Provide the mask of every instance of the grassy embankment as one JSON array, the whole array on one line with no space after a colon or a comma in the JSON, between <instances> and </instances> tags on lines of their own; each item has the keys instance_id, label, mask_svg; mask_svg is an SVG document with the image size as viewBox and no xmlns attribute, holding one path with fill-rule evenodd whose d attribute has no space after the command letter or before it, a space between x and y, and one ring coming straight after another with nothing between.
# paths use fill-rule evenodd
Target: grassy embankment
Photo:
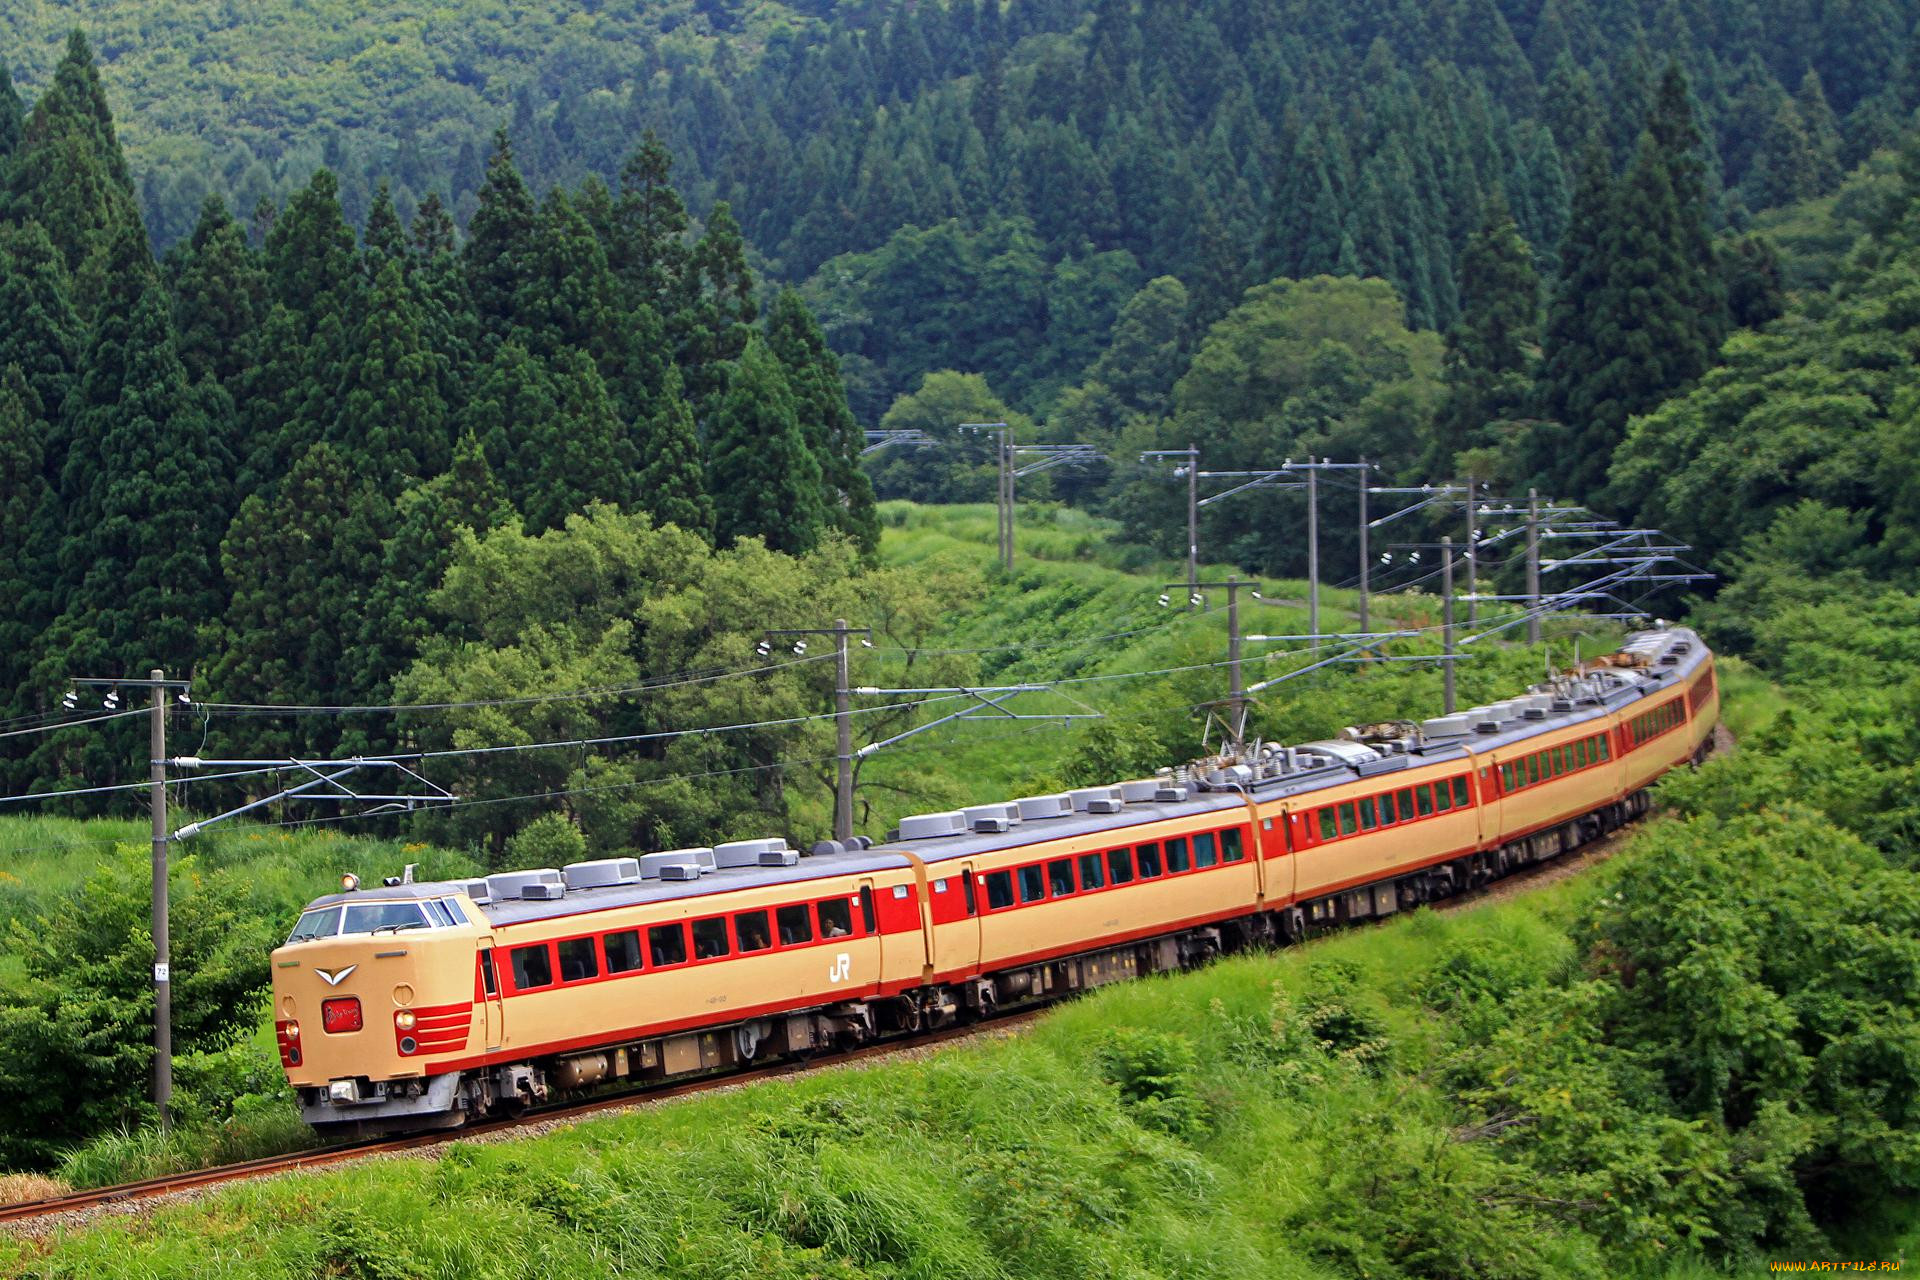
<instances>
[{"instance_id":1,"label":"grassy embankment","mask_svg":"<svg viewBox=\"0 0 1920 1280\"><path fill-rule=\"evenodd\" d=\"M1471 957L1497 956L1504 983L1541 983L1573 953L1566 921L1605 887L1605 873L1504 904L1450 914L1426 913L1293 951L1235 958L1198 973L1111 988L1056 1012L1026 1034L944 1050L922 1060L823 1073L599 1120L525 1142L457 1145L436 1155L243 1185L133 1223L109 1223L35 1244L0 1241L0 1273L12 1275L592 1277L648 1273L693 1276L1311 1276L1339 1274L1320 1254L1342 1247L1324 1213L1329 1189L1350 1184L1354 1147L1388 1124L1397 1143L1431 1144L1442 1160L1451 1122L1433 1079L1448 1042L1443 1019L1422 1003ZM1594 1265L1594 1242L1574 1234L1534 1244L1578 1271Z\"/></svg>"}]
</instances>

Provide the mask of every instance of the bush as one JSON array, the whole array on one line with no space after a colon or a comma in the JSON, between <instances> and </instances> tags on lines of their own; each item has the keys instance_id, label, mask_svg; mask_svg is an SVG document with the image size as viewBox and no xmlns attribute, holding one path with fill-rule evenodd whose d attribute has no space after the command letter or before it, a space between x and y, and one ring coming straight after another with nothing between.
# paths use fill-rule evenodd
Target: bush
<instances>
[{"instance_id":1,"label":"bush","mask_svg":"<svg viewBox=\"0 0 1920 1280\"><path fill-rule=\"evenodd\" d=\"M1194 1088L1198 1058L1192 1043L1182 1035L1130 1028L1118 1028L1109 1033L1097 1055L1103 1077L1118 1087L1122 1100L1139 1123L1182 1137L1196 1137L1206 1129L1209 1110Z\"/></svg>"},{"instance_id":2,"label":"bush","mask_svg":"<svg viewBox=\"0 0 1920 1280\"><path fill-rule=\"evenodd\" d=\"M586 852L586 839L582 832L564 813L552 812L536 817L506 842L506 865L515 868L559 867L584 859Z\"/></svg>"}]
</instances>

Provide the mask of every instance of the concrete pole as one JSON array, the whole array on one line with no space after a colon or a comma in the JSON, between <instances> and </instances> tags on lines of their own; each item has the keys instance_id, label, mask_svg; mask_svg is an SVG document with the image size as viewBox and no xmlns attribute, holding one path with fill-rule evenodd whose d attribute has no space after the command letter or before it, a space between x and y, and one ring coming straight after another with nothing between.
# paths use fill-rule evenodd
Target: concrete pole
<instances>
[{"instance_id":1,"label":"concrete pole","mask_svg":"<svg viewBox=\"0 0 1920 1280\"><path fill-rule=\"evenodd\" d=\"M852 836L853 781L853 763L851 737L850 674L847 619L842 618L835 621L837 651L835 704L836 708L837 764L834 839L847 842Z\"/></svg>"},{"instance_id":2,"label":"concrete pole","mask_svg":"<svg viewBox=\"0 0 1920 1280\"><path fill-rule=\"evenodd\" d=\"M1188 606L1189 610L1199 608L1192 600L1197 593L1198 578L1197 573L1197 476L1199 452L1195 443L1189 442L1187 463L1188 477L1187 512L1188 542L1187 566L1188 570Z\"/></svg>"},{"instance_id":3,"label":"concrete pole","mask_svg":"<svg viewBox=\"0 0 1920 1280\"><path fill-rule=\"evenodd\" d=\"M1228 600L1231 736L1236 755L1244 740L1246 707L1241 652L1241 634L1237 602L1237 592L1242 583L1235 577L1227 582Z\"/></svg>"},{"instance_id":4,"label":"concrete pole","mask_svg":"<svg viewBox=\"0 0 1920 1280\"><path fill-rule=\"evenodd\" d=\"M1530 488L1528 502L1526 561L1526 590L1529 618L1527 631L1529 644L1539 644L1541 640L1539 563L1537 490Z\"/></svg>"},{"instance_id":5,"label":"concrete pole","mask_svg":"<svg viewBox=\"0 0 1920 1280\"><path fill-rule=\"evenodd\" d=\"M1314 465L1315 459L1309 454L1307 470L1308 519L1309 623L1309 632L1317 637L1321 632L1319 620L1319 578L1317 500L1317 470Z\"/></svg>"},{"instance_id":6,"label":"concrete pole","mask_svg":"<svg viewBox=\"0 0 1920 1280\"><path fill-rule=\"evenodd\" d=\"M165 672L160 669L151 670L152 698L150 717L150 799L152 830L152 886L151 929L155 952L153 976L155 999L154 1048L154 1099L163 1132L171 1127L170 1106L172 1090L169 909L169 861L166 798Z\"/></svg>"},{"instance_id":7,"label":"concrete pole","mask_svg":"<svg viewBox=\"0 0 1920 1280\"><path fill-rule=\"evenodd\" d=\"M1358 623L1360 632L1365 633L1369 631L1369 576L1370 570L1368 506L1369 476L1367 466L1367 460L1364 456L1359 459L1361 469L1359 473L1359 580Z\"/></svg>"},{"instance_id":8,"label":"concrete pole","mask_svg":"<svg viewBox=\"0 0 1920 1280\"><path fill-rule=\"evenodd\" d=\"M1453 546L1451 536L1442 538L1443 650L1446 659L1443 663L1443 714L1451 715L1455 710L1456 695L1453 656L1455 652L1455 609L1453 587Z\"/></svg>"},{"instance_id":9,"label":"concrete pole","mask_svg":"<svg viewBox=\"0 0 1920 1280\"><path fill-rule=\"evenodd\" d=\"M1477 562L1476 517L1474 498L1476 487L1474 478L1470 474L1466 479L1467 496L1466 509L1466 541L1465 562L1468 599L1467 604L1467 620L1470 627L1477 623Z\"/></svg>"}]
</instances>

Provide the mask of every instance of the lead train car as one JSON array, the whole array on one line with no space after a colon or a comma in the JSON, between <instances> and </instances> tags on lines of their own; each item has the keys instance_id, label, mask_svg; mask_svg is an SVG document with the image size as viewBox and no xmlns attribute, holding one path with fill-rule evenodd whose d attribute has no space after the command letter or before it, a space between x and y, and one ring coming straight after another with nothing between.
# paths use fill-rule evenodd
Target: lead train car
<instances>
[{"instance_id":1,"label":"lead train car","mask_svg":"<svg viewBox=\"0 0 1920 1280\"><path fill-rule=\"evenodd\" d=\"M1719 713L1711 654L1691 631L1675 628L1632 635L1626 647L1513 699L1438 719L1349 730L1339 741L1256 749L1147 780L912 818L885 844L826 845L803 857L777 838L494 876L484 880L357 889L316 899L272 959L277 1041L304 1118L322 1131L364 1133L447 1126L613 1081L667 1078L902 1033L1139 974L1172 969L1257 940L1383 915L1459 891L1580 845L1645 810L1650 782L1705 753Z\"/></svg>"}]
</instances>

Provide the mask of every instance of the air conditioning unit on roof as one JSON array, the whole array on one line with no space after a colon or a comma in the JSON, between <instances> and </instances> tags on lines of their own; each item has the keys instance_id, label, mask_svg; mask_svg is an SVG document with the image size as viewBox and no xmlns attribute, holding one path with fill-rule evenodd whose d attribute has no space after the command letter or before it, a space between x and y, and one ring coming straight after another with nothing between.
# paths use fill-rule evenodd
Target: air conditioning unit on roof
<instances>
[{"instance_id":1,"label":"air conditioning unit on roof","mask_svg":"<svg viewBox=\"0 0 1920 1280\"><path fill-rule=\"evenodd\" d=\"M486 879L490 895L495 900L508 900L522 897L525 886L536 884L564 885L562 874L557 868L541 869L491 874Z\"/></svg>"},{"instance_id":2,"label":"air conditioning unit on roof","mask_svg":"<svg viewBox=\"0 0 1920 1280\"><path fill-rule=\"evenodd\" d=\"M789 851L784 838L776 837L727 842L714 847L712 852L717 868L732 868L765 865L787 865L777 856ZM766 855L775 855L775 861L767 864L761 860Z\"/></svg>"},{"instance_id":3,"label":"air conditioning unit on roof","mask_svg":"<svg viewBox=\"0 0 1920 1280\"><path fill-rule=\"evenodd\" d=\"M639 858L640 872L643 879L693 879L709 868L703 862L699 854L711 859L713 855L710 849L701 848L658 852L643 855ZM692 875L686 876L665 874L666 869L672 867L687 867L692 869Z\"/></svg>"},{"instance_id":4,"label":"air conditioning unit on roof","mask_svg":"<svg viewBox=\"0 0 1920 1280\"><path fill-rule=\"evenodd\" d=\"M1021 798L1014 802L1023 821L1036 821L1068 816L1073 812L1073 805L1067 794L1055 793L1046 795Z\"/></svg>"},{"instance_id":5,"label":"air conditioning unit on roof","mask_svg":"<svg viewBox=\"0 0 1920 1280\"><path fill-rule=\"evenodd\" d=\"M985 805L967 807L961 811L969 830L980 833L998 833L1007 831L1020 822L1020 815L1017 805L1003 802Z\"/></svg>"},{"instance_id":6,"label":"air conditioning unit on roof","mask_svg":"<svg viewBox=\"0 0 1920 1280\"><path fill-rule=\"evenodd\" d=\"M1122 804L1119 787L1106 786L1074 789L1067 793L1073 810L1093 814L1108 814L1121 812Z\"/></svg>"},{"instance_id":7,"label":"air conditioning unit on roof","mask_svg":"<svg viewBox=\"0 0 1920 1280\"><path fill-rule=\"evenodd\" d=\"M622 857L569 864L563 870L563 879L567 888L575 891L636 883L640 878L640 867L637 859Z\"/></svg>"},{"instance_id":8,"label":"air conditioning unit on roof","mask_svg":"<svg viewBox=\"0 0 1920 1280\"><path fill-rule=\"evenodd\" d=\"M900 840L910 840L940 838L966 833L968 826L967 817L960 811L947 811L936 813L914 815L902 818L899 826Z\"/></svg>"}]
</instances>

